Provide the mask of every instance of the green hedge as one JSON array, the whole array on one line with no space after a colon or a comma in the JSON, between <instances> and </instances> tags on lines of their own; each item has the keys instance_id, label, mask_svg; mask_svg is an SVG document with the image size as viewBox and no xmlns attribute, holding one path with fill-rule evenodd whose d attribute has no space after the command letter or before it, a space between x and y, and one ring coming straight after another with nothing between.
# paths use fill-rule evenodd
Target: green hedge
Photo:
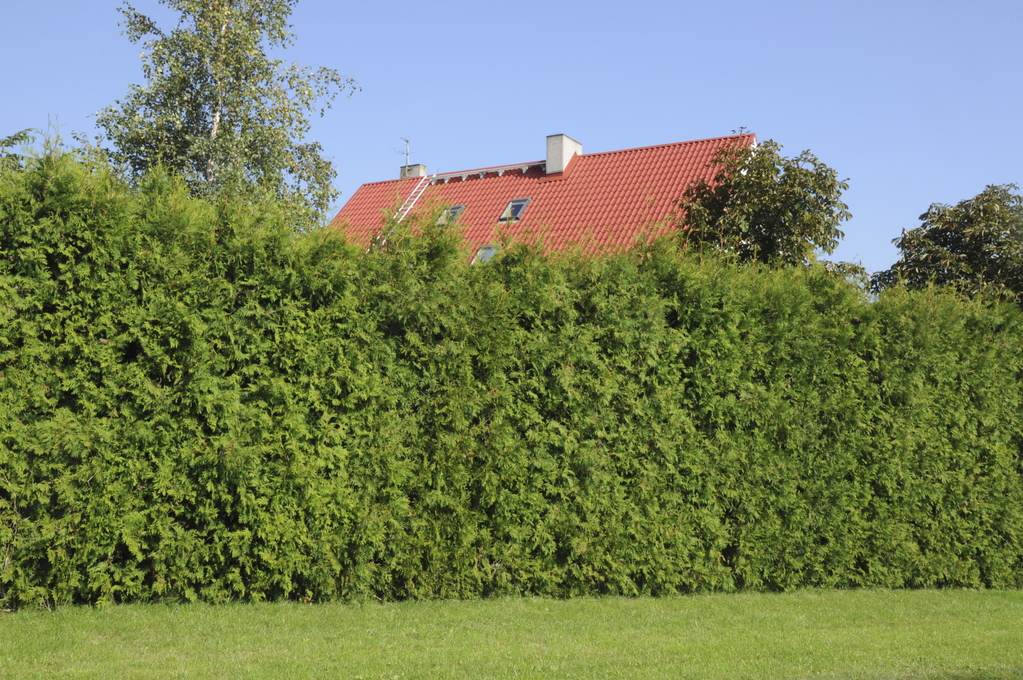
<instances>
[{"instance_id":1,"label":"green hedge","mask_svg":"<svg viewBox=\"0 0 1023 680\"><path fill-rule=\"evenodd\" d=\"M326 233L293 234L276 207L196 202L175 181L156 176L134 190L72 158L50 156L0 176L0 602L4 607L135 601L474 597L521 592L559 596L864 586L1023 587L1023 319L1016 308L963 301L938 291L890 292L876 300L820 267L772 271L688 255L666 242L607 259L545 258L536 247L513 246L488 265L470 266L456 236L437 227L394 233L385 250L365 253Z\"/></svg>"}]
</instances>

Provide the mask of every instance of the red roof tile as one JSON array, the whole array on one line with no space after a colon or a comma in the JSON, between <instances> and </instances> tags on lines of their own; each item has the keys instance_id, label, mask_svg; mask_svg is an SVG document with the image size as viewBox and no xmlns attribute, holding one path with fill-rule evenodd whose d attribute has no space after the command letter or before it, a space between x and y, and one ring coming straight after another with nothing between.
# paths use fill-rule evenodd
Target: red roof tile
<instances>
[{"instance_id":1,"label":"red roof tile","mask_svg":"<svg viewBox=\"0 0 1023 680\"><path fill-rule=\"evenodd\" d=\"M542 161L431 176L410 214L426 212L438 206L466 205L457 222L468 247L474 254L479 247L500 242L499 231L514 240L522 238L542 238L548 250L562 250L578 243L585 252L613 250L631 245L642 235L664 231L663 221L674 211L674 203L692 180L712 178L715 170L709 166L719 148L755 144L755 135L742 135L575 156L563 174L546 175ZM329 227L342 229L352 241L367 247L423 178L412 178L363 184L333 219ZM499 222L500 217L512 199L531 198L518 222Z\"/></svg>"}]
</instances>

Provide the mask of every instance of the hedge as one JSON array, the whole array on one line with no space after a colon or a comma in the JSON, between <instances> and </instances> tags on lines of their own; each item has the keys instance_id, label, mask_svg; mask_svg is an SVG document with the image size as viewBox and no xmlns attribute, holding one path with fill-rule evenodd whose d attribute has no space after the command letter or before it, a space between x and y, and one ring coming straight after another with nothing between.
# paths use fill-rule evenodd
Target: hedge
<instances>
[{"instance_id":1,"label":"hedge","mask_svg":"<svg viewBox=\"0 0 1023 680\"><path fill-rule=\"evenodd\" d=\"M295 234L276 205L193 201L179 182L156 174L134 189L71 156L51 155L0 175L0 605L7 608L107 602L459 598L514 594L559 596L789 589L799 587L1022 587L1023 583L1023 318L1015 307L961 299L940 290L891 291L876 299L820 266L775 270L736 266L664 241L607 257L545 256L541 247L512 244L486 265L471 265L455 231L428 223L396 230L385 248L364 252L325 230Z\"/></svg>"}]
</instances>

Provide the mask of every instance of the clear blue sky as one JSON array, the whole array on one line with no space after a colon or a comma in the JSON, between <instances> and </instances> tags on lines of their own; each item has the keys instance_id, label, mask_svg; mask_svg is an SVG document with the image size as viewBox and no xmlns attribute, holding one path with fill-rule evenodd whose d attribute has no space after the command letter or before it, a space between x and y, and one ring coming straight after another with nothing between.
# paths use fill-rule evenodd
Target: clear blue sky
<instances>
[{"instance_id":1,"label":"clear blue sky","mask_svg":"<svg viewBox=\"0 0 1023 680\"><path fill-rule=\"evenodd\" d=\"M1023 107L1023 3L1019 0L829 1L605 2L594 0L491 2L338 2L299 0L292 18L297 44L282 55L303 65L329 65L358 80L363 89L314 121L313 134L336 164L342 203L361 183L396 177L403 158L393 151L404 136L412 139L412 159L434 172L543 159L545 135L564 132L581 142L588 153L725 135L742 126L784 145L786 155L810 149L851 183L845 198L854 216L835 258L859 262L872 271L888 267L897 257L890 240L918 224L918 216L933 202L953 203L977 194L988 184L1023 183L1023 137L1018 129ZM0 137L57 119L66 138L73 131L93 132L93 113L124 95L130 83L140 82L139 49L120 36L117 0L4 1L1 6ZM136 8L157 17L170 17L155 0L134 0Z\"/></svg>"}]
</instances>

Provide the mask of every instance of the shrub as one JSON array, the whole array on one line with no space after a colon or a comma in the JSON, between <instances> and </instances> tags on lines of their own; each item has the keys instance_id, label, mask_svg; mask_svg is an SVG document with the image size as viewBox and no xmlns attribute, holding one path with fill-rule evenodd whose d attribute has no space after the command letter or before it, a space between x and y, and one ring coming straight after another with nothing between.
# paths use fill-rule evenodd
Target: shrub
<instances>
[{"instance_id":1,"label":"shrub","mask_svg":"<svg viewBox=\"0 0 1023 680\"><path fill-rule=\"evenodd\" d=\"M435 226L397 228L384 248L362 254L331 232L294 233L274 204L204 203L191 198L177 180L154 174L136 190L69 157L48 156L0 177L0 599L5 607L102 602L471 597L504 594L644 594L817 586L1023 586L1020 384L1023 329L1018 309L959 299L934 290L887 292L875 301L820 266L771 271L688 254L665 242L606 258L545 257L537 247L514 244L487 265L470 265L457 234Z\"/></svg>"}]
</instances>

